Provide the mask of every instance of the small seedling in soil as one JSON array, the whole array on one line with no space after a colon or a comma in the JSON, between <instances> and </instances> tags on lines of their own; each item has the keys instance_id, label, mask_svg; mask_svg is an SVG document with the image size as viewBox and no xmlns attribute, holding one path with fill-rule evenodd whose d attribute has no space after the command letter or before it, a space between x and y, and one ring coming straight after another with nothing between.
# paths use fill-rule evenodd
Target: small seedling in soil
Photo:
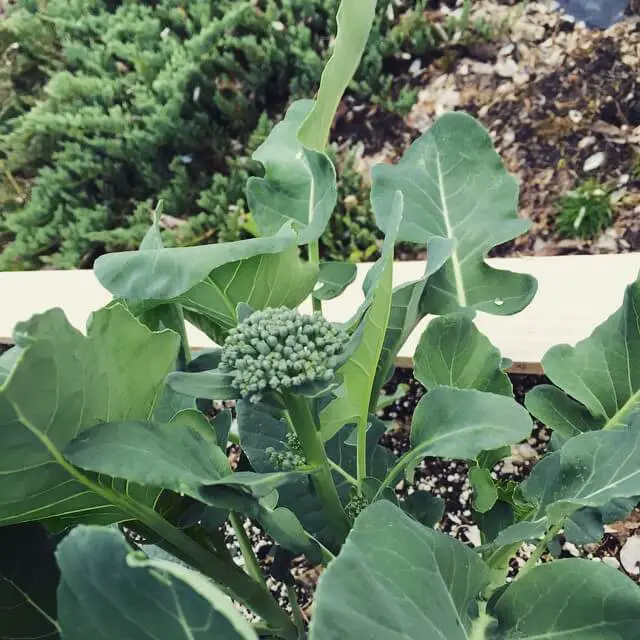
<instances>
[{"instance_id":1,"label":"small seedling in soil","mask_svg":"<svg viewBox=\"0 0 640 640\"><path fill-rule=\"evenodd\" d=\"M611 196L611 189L594 179L589 179L574 190L567 193L560 198L557 207L558 213L555 222L555 227L558 234L565 237L580 238L590 240L595 238L604 230L612 224L613 212L610 200Z\"/></svg>"},{"instance_id":2,"label":"small seedling in soil","mask_svg":"<svg viewBox=\"0 0 640 640\"><path fill-rule=\"evenodd\" d=\"M296 101L252 156L265 170L247 181L247 200L257 238L195 247L164 248L158 210L139 250L105 255L96 260L95 275L115 300L93 314L83 335L58 308L31 317L14 328L15 346L0 356L0 522L19 543L0 551L0 636L11 638L53 637L68 640L259 640L390 640L513 640L517 639L638 640L640 588L618 569L582 559L559 559L559 536L572 544L599 543L606 524L621 520L636 507L640 494L640 280L628 285L619 309L579 344L553 346L541 361L550 384L536 385L519 404L506 371L511 363L475 326L476 311L509 317L529 306L538 286L532 276L491 267L484 259L494 247L526 232L531 223L517 216L518 184L496 153L488 131L466 113L446 113L415 141L396 165L375 165L371 177L371 207L383 239L379 257L363 281L359 308L345 324L333 324L324 316L325 301L353 294L354 264L320 261L319 243L339 199L334 165L326 152L334 115L368 40L376 9L375 0L342 0L336 42L316 99ZM427 315L432 316L414 352L414 374L425 390L412 413L408 442L398 457L380 444L388 425L376 415L387 400L382 393L404 342ZM472 490L473 548L437 529L446 501L426 488L401 496L395 488L414 480L428 459L457 461ZM533 431L532 414L552 432L549 447L525 480L499 478L493 472ZM400 241L416 244L429 255L419 280L393 288L394 250ZM294 567L300 556L321 572L311 609L302 610L296 597ZM248 534L259 526L273 542L271 576L266 576ZM220 346L194 355L188 346L185 320L195 324ZM291 610L273 597L269 580L284 584ZM513 580L512 567L524 543L533 549ZM123 537L117 523L144 537L149 547ZM227 543L232 530L243 563L236 562ZM235 400L235 416L226 408L213 416L212 406ZM301 314L297 308L310 297L314 314ZM229 442L235 444L235 465L228 454Z\"/></svg>"}]
</instances>

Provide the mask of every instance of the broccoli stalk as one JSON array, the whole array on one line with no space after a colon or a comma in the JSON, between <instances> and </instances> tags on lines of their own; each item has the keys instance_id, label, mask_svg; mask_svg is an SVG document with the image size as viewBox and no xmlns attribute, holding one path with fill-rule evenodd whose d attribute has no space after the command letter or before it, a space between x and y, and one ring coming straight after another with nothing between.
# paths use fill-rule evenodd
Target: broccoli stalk
<instances>
[{"instance_id":1,"label":"broccoli stalk","mask_svg":"<svg viewBox=\"0 0 640 640\"><path fill-rule=\"evenodd\" d=\"M335 376L335 370L349 340L347 333L331 324L319 313L308 316L299 315L295 310L281 307L256 311L230 331L224 345L219 369L233 376L232 384L244 398L255 403L260 402L266 393L272 393L281 399L287 411L299 448L293 455L271 453L270 457L287 465L303 462L320 469L310 477L337 534L344 538L349 530L349 521L339 498L320 432L319 418L310 398L299 392L304 385L331 381Z\"/></svg>"}]
</instances>

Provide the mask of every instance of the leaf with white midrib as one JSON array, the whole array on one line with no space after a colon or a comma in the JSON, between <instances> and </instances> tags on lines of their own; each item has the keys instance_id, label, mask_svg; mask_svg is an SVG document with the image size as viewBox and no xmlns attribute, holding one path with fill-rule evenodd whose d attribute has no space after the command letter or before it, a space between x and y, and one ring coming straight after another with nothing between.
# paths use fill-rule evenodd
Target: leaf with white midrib
<instances>
[{"instance_id":1,"label":"leaf with white midrib","mask_svg":"<svg viewBox=\"0 0 640 640\"><path fill-rule=\"evenodd\" d=\"M502 360L499 350L491 344L487 337L480 332L473 323L473 317L468 310L434 318L429 324L420 339L414 355L415 377L428 389L439 385L480 390L508 396L513 395L511 382L502 367Z\"/></svg>"},{"instance_id":2,"label":"leaf with white midrib","mask_svg":"<svg viewBox=\"0 0 640 640\"><path fill-rule=\"evenodd\" d=\"M440 386L433 389L421 398L413 416L411 428L411 445L416 460L426 456L434 456L452 459L475 459L481 452L516 443L527 437L533 427L528 412L511 397L470 389L458 389L451 387Z\"/></svg>"},{"instance_id":3,"label":"leaf with white midrib","mask_svg":"<svg viewBox=\"0 0 640 640\"><path fill-rule=\"evenodd\" d=\"M252 159L261 162L265 170L265 177L250 177L247 183L247 200L254 220L262 235L267 236L276 234L284 224L293 223L298 235L298 244L307 244L321 237L337 201L337 193L335 169L329 157L324 153L305 148L297 139L298 129L315 104L313 100L298 100L290 106L282 122L276 125L267 138L253 154Z\"/></svg>"},{"instance_id":4,"label":"leaf with white midrib","mask_svg":"<svg viewBox=\"0 0 640 640\"><path fill-rule=\"evenodd\" d=\"M561 559L538 566L512 583L493 604L490 613L498 619L498 626L492 637L496 640L637 640L640 615L640 589L626 576L611 567L585 559Z\"/></svg>"},{"instance_id":5,"label":"leaf with white midrib","mask_svg":"<svg viewBox=\"0 0 640 640\"><path fill-rule=\"evenodd\" d=\"M586 560L561 560L535 567L501 590L486 603L487 613L481 613L481 594L490 581L490 570L476 552L447 535L422 526L388 501L379 501L365 509L356 520L344 546L320 578L314 601L314 613L310 629L310 640L423 640L427 639L450 640L637 640L637 622L640 617L640 590L630 579L611 567ZM597 629L596 636L584 632L590 629Z\"/></svg>"},{"instance_id":6,"label":"leaf with white midrib","mask_svg":"<svg viewBox=\"0 0 640 640\"><path fill-rule=\"evenodd\" d=\"M473 620L473 606L478 595L489 580L488 569L476 553L444 534L422 526L388 501L373 503L360 515L339 556L326 570L319 582L310 636L312 640L343 640L347 638L366 637L372 640L390 640L436 638L443 640L468 640Z\"/></svg>"},{"instance_id":7,"label":"leaf with white midrib","mask_svg":"<svg viewBox=\"0 0 640 640\"><path fill-rule=\"evenodd\" d=\"M526 398L527 406L542 422L568 436L580 431L599 429L612 429L628 425L636 414L640 413L640 280L627 287L621 307L587 337L574 346L558 345L551 348L543 357L542 363L545 374L557 387L544 385L531 391Z\"/></svg>"},{"instance_id":8,"label":"leaf with white midrib","mask_svg":"<svg viewBox=\"0 0 640 640\"><path fill-rule=\"evenodd\" d=\"M499 536L498 543L503 545L517 531L524 532L523 537L539 537L544 530L584 507L598 508L607 506L614 500L640 495L640 415L630 426L623 429L604 431L590 431L571 438L557 451L548 455L535 465L530 475L521 485L523 496L537 508L527 521L521 522L503 531Z\"/></svg>"},{"instance_id":9,"label":"leaf with white midrib","mask_svg":"<svg viewBox=\"0 0 640 640\"><path fill-rule=\"evenodd\" d=\"M424 313L442 314L469 307L498 315L507 315L518 312L530 302L536 290L535 279L530 276L492 268L486 264L485 257L491 249L525 232L531 224L517 216L517 182L505 169L487 131L469 115L455 112L440 116L428 132L415 141L396 165L377 164L372 170L372 201L378 225L384 229L394 192L399 189L405 197L405 209L398 239L415 243L425 243L437 237L452 242L451 259L430 278L423 300Z\"/></svg>"},{"instance_id":10,"label":"leaf with white midrib","mask_svg":"<svg viewBox=\"0 0 640 640\"><path fill-rule=\"evenodd\" d=\"M10 376L0 390L0 524L55 518L73 522L76 517L107 522L119 521L125 517L121 510L81 481L72 477L62 452L70 441L85 430L110 419L148 419L163 388L163 379L173 367L179 346L179 337L171 331L152 333L119 304L93 314L86 338L70 326L62 311L53 309L17 327L24 349ZM158 492L107 477L90 475L86 477L88 483L97 483L109 491L123 492L143 503L153 506Z\"/></svg>"},{"instance_id":11,"label":"leaf with white midrib","mask_svg":"<svg viewBox=\"0 0 640 640\"><path fill-rule=\"evenodd\" d=\"M232 262L221 266L214 270L202 281L176 299L187 311L204 317L219 327L220 334L209 336L215 339L224 337L225 332L237 324L236 309L238 304L245 303L255 310L271 307L285 306L291 308L297 307L311 291L316 281L318 270L316 266L300 259L296 245L292 244L279 253L258 255L238 262Z\"/></svg>"},{"instance_id":12,"label":"leaf with white midrib","mask_svg":"<svg viewBox=\"0 0 640 640\"><path fill-rule=\"evenodd\" d=\"M58 618L65 640L112 640L119 638L130 640L258 640L250 625L229 599L208 579L194 571L171 561L134 556L120 533L114 530L91 527L78 527L71 532L58 548L57 555L62 574L58 595Z\"/></svg>"}]
</instances>

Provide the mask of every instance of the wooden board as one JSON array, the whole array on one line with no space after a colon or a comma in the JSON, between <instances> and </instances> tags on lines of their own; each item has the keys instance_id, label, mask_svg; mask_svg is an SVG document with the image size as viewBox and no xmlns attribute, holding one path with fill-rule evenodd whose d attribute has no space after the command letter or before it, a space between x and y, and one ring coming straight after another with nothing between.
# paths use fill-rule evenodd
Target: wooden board
<instances>
[{"instance_id":1,"label":"wooden board","mask_svg":"<svg viewBox=\"0 0 640 640\"><path fill-rule=\"evenodd\" d=\"M610 255L508 258L488 260L493 267L529 273L538 279L538 292L530 306L517 315L501 317L480 313L477 317L477 325L501 351L503 355L514 361L512 372L541 373L540 360L549 347L559 343L574 344L585 337L620 306L626 286L637 278L640 271L640 253ZM0 342L10 343L15 323L53 307L61 307L73 325L83 331L90 313L108 303L112 297L99 283L91 271L0 272L0 290L2 297L2 311L0 315ZM370 264L358 265L358 278L340 298L325 303L326 314L332 321L344 321L350 318L362 300L361 285ZM424 269L424 262L399 262L394 265L394 286L419 278ZM426 318L413 333L399 354L397 365L411 367L414 351L420 336L430 318ZM213 346L212 341L196 328L188 326L189 340L194 350ZM307 313L311 308L308 300L300 308Z\"/></svg>"}]
</instances>

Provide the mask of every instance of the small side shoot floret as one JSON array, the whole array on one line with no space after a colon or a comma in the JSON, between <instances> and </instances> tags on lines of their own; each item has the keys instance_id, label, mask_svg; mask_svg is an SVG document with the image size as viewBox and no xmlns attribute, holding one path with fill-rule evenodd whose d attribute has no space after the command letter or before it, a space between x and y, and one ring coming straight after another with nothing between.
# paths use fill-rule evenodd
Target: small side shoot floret
<instances>
[{"instance_id":1,"label":"small side shoot floret","mask_svg":"<svg viewBox=\"0 0 640 640\"><path fill-rule=\"evenodd\" d=\"M266 449L266 453L270 461L278 470L285 471L291 471L303 467L307 465L307 460L301 443L296 435L292 433L287 433L285 437L285 449L282 451L277 451L271 446Z\"/></svg>"},{"instance_id":2,"label":"small side shoot floret","mask_svg":"<svg viewBox=\"0 0 640 640\"><path fill-rule=\"evenodd\" d=\"M281 392L307 383L328 382L334 377L336 367L349 339L348 333L330 323L318 312L306 317L284 307L256 311L236 327L231 329L223 346L220 370L233 375L232 386L240 391L243 397L254 403L260 401L266 391Z\"/></svg>"}]
</instances>

